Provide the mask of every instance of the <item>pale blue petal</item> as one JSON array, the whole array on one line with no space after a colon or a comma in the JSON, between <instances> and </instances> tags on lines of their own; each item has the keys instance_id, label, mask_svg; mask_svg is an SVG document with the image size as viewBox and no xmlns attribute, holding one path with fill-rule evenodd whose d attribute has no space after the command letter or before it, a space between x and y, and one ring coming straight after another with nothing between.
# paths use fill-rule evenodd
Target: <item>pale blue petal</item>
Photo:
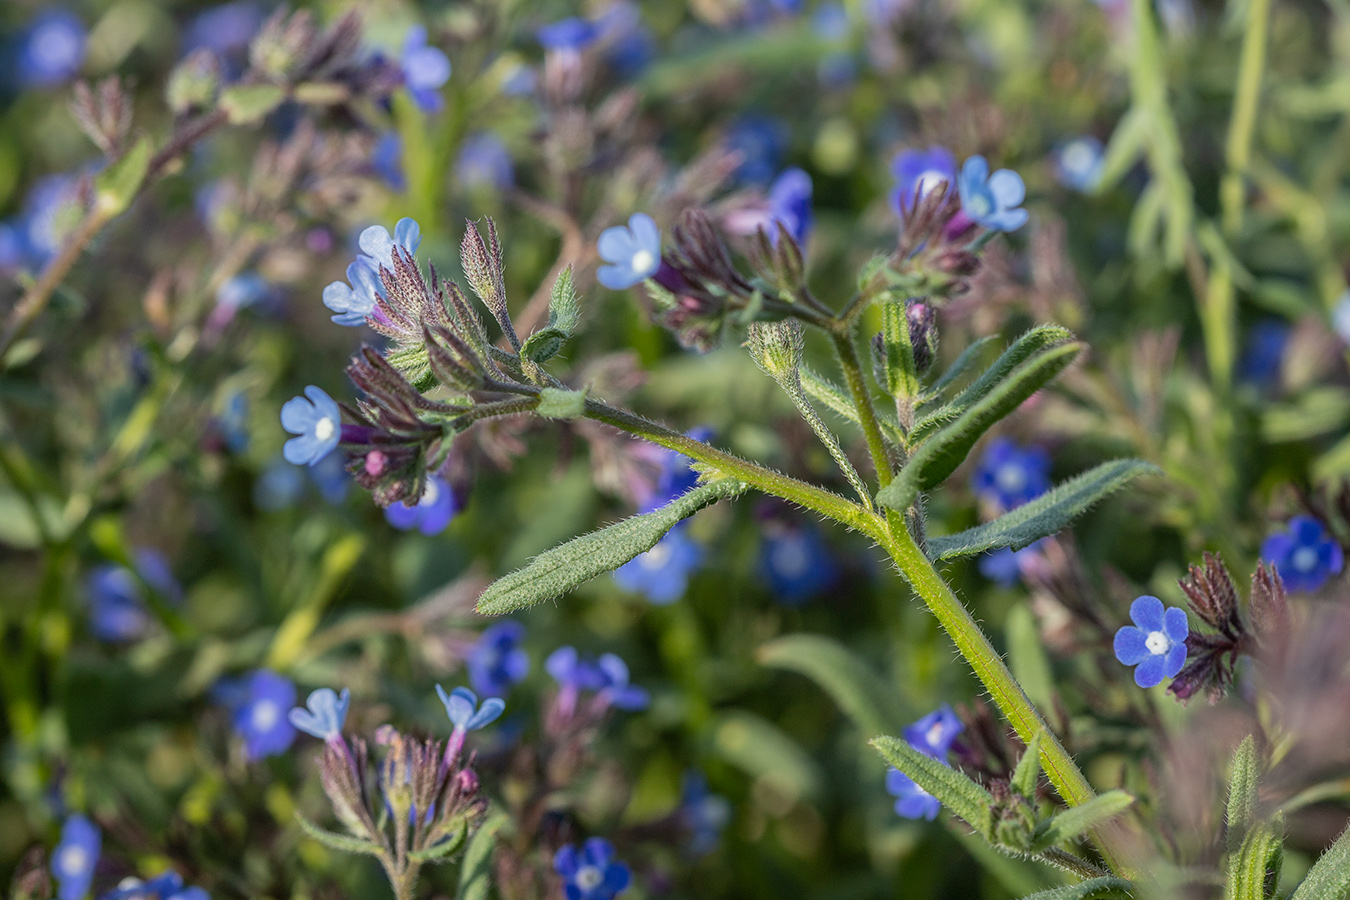
<instances>
[{"instance_id":1,"label":"pale blue petal","mask_svg":"<svg viewBox=\"0 0 1350 900\"><path fill-rule=\"evenodd\" d=\"M1149 595L1142 595L1133 602L1130 609L1130 617L1136 626L1146 632L1162 631L1164 622L1164 605L1159 598Z\"/></svg>"}]
</instances>

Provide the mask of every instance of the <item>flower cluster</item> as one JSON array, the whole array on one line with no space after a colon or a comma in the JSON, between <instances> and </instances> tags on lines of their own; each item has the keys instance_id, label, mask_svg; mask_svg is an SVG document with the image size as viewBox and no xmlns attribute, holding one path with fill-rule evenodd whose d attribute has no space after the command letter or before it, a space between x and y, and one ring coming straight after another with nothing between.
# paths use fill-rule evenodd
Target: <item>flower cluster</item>
<instances>
[{"instance_id":1,"label":"flower cluster","mask_svg":"<svg viewBox=\"0 0 1350 900\"><path fill-rule=\"evenodd\" d=\"M964 726L950 707L945 705L913 723L904 730L903 737L913 747L923 753L945 763L954 741L964 731ZM886 775L886 790L896 798L895 812L904 818L934 820L942 804L903 772L895 768L889 768Z\"/></svg>"}]
</instances>

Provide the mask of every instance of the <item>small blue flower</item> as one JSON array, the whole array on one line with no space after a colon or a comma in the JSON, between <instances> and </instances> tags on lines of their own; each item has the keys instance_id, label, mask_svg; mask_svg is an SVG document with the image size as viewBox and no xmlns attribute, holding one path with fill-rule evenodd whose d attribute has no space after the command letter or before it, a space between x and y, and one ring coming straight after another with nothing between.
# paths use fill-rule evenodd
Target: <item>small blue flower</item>
<instances>
[{"instance_id":1,"label":"small blue flower","mask_svg":"<svg viewBox=\"0 0 1350 900\"><path fill-rule=\"evenodd\" d=\"M232 309L240 309L253 306L270 298L275 292L274 286L255 271L234 276L221 285L216 294L216 305Z\"/></svg>"},{"instance_id":2,"label":"small blue flower","mask_svg":"<svg viewBox=\"0 0 1350 900\"><path fill-rule=\"evenodd\" d=\"M1262 544L1260 557L1273 564L1287 587L1292 590L1316 592L1333 576L1340 573L1344 566L1343 550L1337 541L1329 534L1320 521L1310 516L1295 516L1289 520L1287 530L1270 535Z\"/></svg>"},{"instance_id":3,"label":"small blue flower","mask_svg":"<svg viewBox=\"0 0 1350 900\"><path fill-rule=\"evenodd\" d=\"M599 32L599 39L605 44L604 59L609 66L620 78L630 78L639 74L649 63L655 54L655 42L650 31L642 24L640 7L631 0L617 0L608 6L595 22Z\"/></svg>"},{"instance_id":4,"label":"small blue flower","mask_svg":"<svg viewBox=\"0 0 1350 900\"><path fill-rule=\"evenodd\" d=\"M661 507L695 487L698 482L698 474L693 468L691 458L675 451L644 444L657 455L659 468L653 485L649 489L644 485L639 491L638 512L649 512ZM708 442L712 437L713 431L705 426L699 426L686 433L688 437L701 442Z\"/></svg>"},{"instance_id":5,"label":"small blue flower","mask_svg":"<svg viewBox=\"0 0 1350 900\"><path fill-rule=\"evenodd\" d=\"M813 184L809 175L802 169L794 167L786 170L777 177L769 189L768 202L771 225L768 236L776 243L777 224L781 224L799 245L805 245L813 224L812 200Z\"/></svg>"},{"instance_id":6,"label":"small blue flower","mask_svg":"<svg viewBox=\"0 0 1350 900\"><path fill-rule=\"evenodd\" d=\"M449 81L452 70L451 62L443 51L428 44L426 27L414 24L407 33L401 55L401 64L405 84L417 105L426 112L437 112L443 108L445 102L439 90Z\"/></svg>"},{"instance_id":7,"label":"small blue flower","mask_svg":"<svg viewBox=\"0 0 1350 900\"><path fill-rule=\"evenodd\" d=\"M1340 296L1331 313L1331 319L1332 329L1343 342L1350 344L1350 288L1347 288Z\"/></svg>"},{"instance_id":8,"label":"small blue flower","mask_svg":"<svg viewBox=\"0 0 1350 900\"><path fill-rule=\"evenodd\" d=\"M1054 164L1056 176L1061 183L1067 187L1085 193L1094 190L1100 181L1104 162L1104 146L1100 140L1092 136L1082 136L1066 142L1057 149L1054 155Z\"/></svg>"},{"instance_id":9,"label":"small blue flower","mask_svg":"<svg viewBox=\"0 0 1350 900\"><path fill-rule=\"evenodd\" d=\"M940 801L912 780L909 776L894 767L887 770L885 782L887 792L897 798L894 807L897 814L905 818L931 821L935 819L941 807Z\"/></svg>"},{"instance_id":10,"label":"small blue flower","mask_svg":"<svg viewBox=\"0 0 1350 900\"><path fill-rule=\"evenodd\" d=\"M436 690L456 731L461 732L469 732L479 730L499 718L505 707L504 701L497 697L486 698L479 706L477 694L465 687L456 687L448 695L438 683Z\"/></svg>"},{"instance_id":11,"label":"small blue flower","mask_svg":"<svg viewBox=\"0 0 1350 900\"><path fill-rule=\"evenodd\" d=\"M566 900L610 900L627 888L631 876L626 865L614 859L614 849L610 841L596 837L587 840L579 850L572 844L565 845L556 852L553 863L555 871L563 877Z\"/></svg>"},{"instance_id":12,"label":"small blue flower","mask_svg":"<svg viewBox=\"0 0 1350 900\"><path fill-rule=\"evenodd\" d=\"M911 149L902 150L893 157L890 167L896 182L891 193L891 205L903 215L904 211L911 208L932 190L945 184L950 192L956 181L956 161L952 153L944 147L932 146L927 151Z\"/></svg>"},{"instance_id":13,"label":"small blue flower","mask_svg":"<svg viewBox=\"0 0 1350 900\"><path fill-rule=\"evenodd\" d=\"M978 571L986 578L1005 588L1011 587L1020 581L1032 563L1040 558L1043 540L1016 551L1006 547L981 555L977 562Z\"/></svg>"},{"instance_id":14,"label":"small blue flower","mask_svg":"<svg viewBox=\"0 0 1350 900\"><path fill-rule=\"evenodd\" d=\"M1001 169L990 173L988 162L983 156L975 155L966 160L957 178L963 212L973 221L991 230L1008 232L1016 230L1026 223L1029 214L1019 206L1025 198L1025 186L1020 175L1010 169Z\"/></svg>"},{"instance_id":15,"label":"small blue flower","mask_svg":"<svg viewBox=\"0 0 1350 900\"><path fill-rule=\"evenodd\" d=\"M232 453L241 454L247 450L249 436L248 427L249 405L247 395L236 389L228 395L217 421L226 445Z\"/></svg>"},{"instance_id":16,"label":"small blue flower","mask_svg":"<svg viewBox=\"0 0 1350 900\"><path fill-rule=\"evenodd\" d=\"M778 171L787 148L789 137L788 127L779 120L764 115L747 115L733 122L726 134L724 141L728 149L740 155L740 162L736 170L736 177L742 184L767 185Z\"/></svg>"},{"instance_id":17,"label":"small blue flower","mask_svg":"<svg viewBox=\"0 0 1350 900\"><path fill-rule=\"evenodd\" d=\"M33 87L50 87L64 83L77 74L84 60L86 48L86 31L81 20L66 10L50 9L33 20L21 36L17 64L17 76L21 85Z\"/></svg>"},{"instance_id":18,"label":"small blue flower","mask_svg":"<svg viewBox=\"0 0 1350 900\"><path fill-rule=\"evenodd\" d=\"M485 696L503 696L508 693L511 687L524 679L530 668L529 656L519 645L524 636L525 628L517 621L506 620L493 624L484 630L467 657L466 666L470 682L474 689Z\"/></svg>"},{"instance_id":19,"label":"small blue flower","mask_svg":"<svg viewBox=\"0 0 1350 900\"><path fill-rule=\"evenodd\" d=\"M678 813L679 820L690 833L689 850L696 855L703 855L712 851L720 840L722 832L731 819L732 812L731 805L726 798L710 793L706 779L699 771L688 771L682 781L681 801Z\"/></svg>"},{"instance_id":20,"label":"small blue flower","mask_svg":"<svg viewBox=\"0 0 1350 900\"><path fill-rule=\"evenodd\" d=\"M964 726L948 704L943 705L904 729L903 736L914 748L927 755L945 762L952 743L964 730Z\"/></svg>"},{"instance_id":21,"label":"small blue flower","mask_svg":"<svg viewBox=\"0 0 1350 900\"><path fill-rule=\"evenodd\" d=\"M467 138L461 147L455 167L456 179L467 188L483 186L503 191L513 186L514 175L511 157L501 140L489 132L481 132Z\"/></svg>"},{"instance_id":22,"label":"small blue flower","mask_svg":"<svg viewBox=\"0 0 1350 900\"><path fill-rule=\"evenodd\" d=\"M377 264L376 273L381 268L393 270L393 254L395 247L401 248L407 255L414 256L420 245L421 237L419 224L411 218L403 217L397 222L392 236L386 227L379 225L372 225L361 232L358 241L360 248Z\"/></svg>"},{"instance_id":23,"label":"small blue flower","mask_svg":"<svg viewBox=\"0 0 1350 900\"><path fill-rule=\"evenodd\" d=\"M315 465L335 449L341 440L341 413L337 403L319 387L311 385L304 390L308 400L301 397L295 397L285 403L281 410L281 422L286 431L299 436L287 440L283 448L283 454L286 460L297 465L304 464Z\"/></svg>"},{"instance_id":24,"label":"small blue flower","mask_svg":"<svg viewBox=\"0 0 1350 900\"><path fill-rule=\"evenodd\" d=\"M164 556L153 549L137 549L134 554L135 571L116 565L99 566L90 573L86 586L90 630L98 639L113 642L129 641L142 636L149 626L150 616L146 608L141 581L145 582L168 601L175 603L181 600L182 590L174 578Z\"/></svg>"},{"instance_id":25,"label":"small blue flower","mask_svg":"<svg viewBox=\"0 0 1350 900\"><path fill-rule=\"evenodd\" d=\"M578 53L594 43L600 36L600 29L594 22L578 17L570 17L539 27L536 31L536 39L545 49L553 52Z\"/></svg>"},{"instance_id":26,"label":"small blue flower","mask_svg":"<svg viewBox=\"0 0 1350 900\"><path fill-rule=\"evenodd\" d=\"M1263 387L1278 382L1283 366L1285 353L1292 331L1290 324L1282 319L1264 318L1254 324L1248 333L1246 346L1237 366L1238 375L1242 380Z\"/></svg>"},{"instance_id":27,"label":"small blue flower","mask_svg":"<svg viewBox=\"0 0 1350 900\"><path fill-rule=\"evenodd\" d=\"M597 273L598 280L606 287L615 290L627 289L643 281L656 273L661 263L661 233L654 220L646 213L633 213L627 226L614 226L603 230L597 242L598 253L609 265L601 266Z\"/></svg>"},{"instance_id":28,"label":"small blue flower","mask_svg":"<svg viewBox=\"0 0 1350 900\"><path fill-rule=\"evenodd\" d=\"M331 319L334 323L348 327L358 327L364 325L369 317L375 313L378 299L386 295L378 273L378 269L369 257L361 256L350 264L346 273L350 285L341 281L332 282L323 289L322 300L325 306L336 313Z\"/></svg>"},{"instance_id":29,"label":"small blue flower","mask_svg":"<svg viewBox=\"0 0 1350 900\"><path fill-rule=\"evenodd\" d=\"M808 526L779 528L766 535L760 547L759 567L773 594L781 602L790 606L799 605L830 590L839 581L839 569L829 548L816 530Z\"/></svg>"},{"instance_id":30,"label":"small blue flower","mask_svg":"<svg viewBox=\"0 0 1350 900\"><path fill-rule=\"evenodd\" d=\"M396 529L407 531L415 529L426 535L437 535L446 528L458 512L458 505L449 484L438 476L428 475L422 496L417 504L410 506L400 503L392 503L384 509L385 519Z\"/></svg>"},{"instance_id":31,"label":"small blue flower","mask_svg":"<svg viewBox=\"0 0 1350 900\"><path fill-rule=\"evenodd\" d=\"M176 872L169 870L147 881L129 879L116 889L101 896L99 900L210 900L209 894L201 888L193 886L185 886L182 877Z\"/></svg>"},{"instance_id":32,"label":"small blue flower","mask_svg":"<svg viewBox=\"0 0 1350 900\"><path fill-rule=\"evenodd\" d=\"M345 500L351 481L351 477L340 454L330 454L317 463L306 468L311 480L323 500L330 505L339 505Z\"/></svg>"},{"instance_id":33,"label":"small blue flower","mask_svg":"<svg viewBox=\"0 0 1350 900\"><path fill-rule=\"evenodd\" d=\"M631 684L629 670L625 662L615 654L607 653L599 658L597 666L603 680L599 693L607 698L612 706L627 711L637 711L647 708L650 703L650 696L645 689Z\"/></svg>"},{"instance_id":34,"label":"small blue flower","mask_svg":"<svg viewBox=\"0 0 1350 900\"><path fill-rule=\"evenodd\" d=\"M288 462L283 457L276 457L261 472L254 484L253 497L255 504L260 508L267 511L277 511L293 505L299 498L304 489L304 469Z\"/></svg>"},{"instance_id":35,"label":"small blue flower","mask_svg":"<svg viewBox=\"0 0 1350 900\"><path fill-rule=\"evenodd\" d=\"M295 707L288 712L288 719L297 729L322 740L330 740L340 736L350 704L350 690L344 689L339 695L329 688L320 688L310 694L306 702L307 708Z\"/></svg>"},{"instance_id":36,"label":"small blue flower","mask_svg":"<svg viewBox=\"0 0 1350 900\"><path fill-rule=\"evenodd\" d=\"M615 580L624 590L645 595L649 601L657 605L670 605L682 597L687 587L689 574L700 564L703 555L702 548L686 537L681 529L671 531L652 548L619 567L614 573Z\"/></svg>"},{"instance_id":37,"label":"small blue flower","mask_svg":"<svg viewBox=\"0 0 1350 900\"><path fill-rule=\"evenodd\" d=\"M1049 478L1050 460L1045 450L1039 447L1021 447L1008 438L997 438L991 442L979 462L972 479L972 489L981 500L992 503L1004 511L1013 509L1047 492L1051 487Z\"/></svg>"},{"instance_id":38,"label":"small blue flower","mask_svg":"<svg viewBox=\"0 0 1350 900\"><path fill-rule=\"evenodd\" d=\"M1186 640L1190 632L1187 617L1182 609L1174 607L1165 608L1161 600L1153 596L1145 595L1138 597L1131 605L1130 616L1135 625L1123 627L1117 631L1114 641L1114 652L1119 661L1128 666L1137 666L1134 676L1136 683L1143 688L1155 687L1165 678L1175 677L1185 664L1187 653Z\"/></svg>"},{"instance_id":39,"label":"small blue flower","mask_svg":"<svg viewBox=\"0 0 1350 900\"><path fill-rule=\"evenodd\" d=\"M248 46L264 21L264 12L260 5L252 0L236 0L205 9L194 18L184 31L184 53L204 47L209 49L225 59L228 73L236 77L246 59Z\"/></svg>"},{"instance_id":40,"label":"small blue flower","mask_svg":"<svg viewBox=\"0 0 1350 900\"><path fill-rule=\"evenodd\" d=\"M89 892L95 868L101 853L101 833L98 827L83 815L75 814L68 817L63 824L60 841L53 851L51 858L51 871L58 884L57 900L82 900Z\"/></svg>"},{"instance_id":41,"label":"small blue flower","mask_svg":"<svg viewBox=\"0 0 1350 900\"><path fill-rule=\"evenodd\" d=\"M577 690L597 690L606 684L606 678L594 661L582 659L575 648L571 646L562 646L555 650L545 661L545 671L562 687Z\"/></svg>"},{"instance_id":42,"label":"small blue flower","mask_svg":"<svg viewBox=\"0 0 1350 900\"><path fill-rule=\"evenodd\" d=\"M42 266L59 251L66 239L77 225L82 212L80 205L80 178L72 173L47 176L38 180L26 195L22 218L24 244L30 266L36 269Z\"/></svg>"},{"instance_id":43,"label":"small blue flower","mask_svg":"<svg viewBox=\"0 0 1350 900\"><path fill-rule=\"evenodd\" d=\"M255 672L247 678L223 682L217 686L213 693L232 713L234 730L244 740L246 757L252 761L283 753L290 748L296 738L296 732L287 714L296 702L296 688L290 680L272 671L263 669Z\"/></svg>"},{"instance_id":44,"label":"small blue flower","mask_svg":"<svg viewBox=\"0 0 1350 900\"><path fill-rule=\"evenodd\" d=\"M401 138L397 132L390 130L381 133L374 146L370 163L375 171L393 190L402 191L407 187L402 165L403 151Z\"/></svg>"}]
</instances>

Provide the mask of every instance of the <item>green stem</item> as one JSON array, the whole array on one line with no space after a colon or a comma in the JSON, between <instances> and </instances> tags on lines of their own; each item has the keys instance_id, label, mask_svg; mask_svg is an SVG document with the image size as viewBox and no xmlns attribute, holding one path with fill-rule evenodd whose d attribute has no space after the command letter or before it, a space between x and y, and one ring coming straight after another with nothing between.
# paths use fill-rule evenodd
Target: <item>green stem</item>
<instances>
[{"instance_id":1,"label":"green stem","mask_svg":"<svg viewBox=\"0 0 1350 900\"><path fill-rule=\"evenodd\" d=\"M1242 225L1246 182L1251 160L1253 136L1265 65L1270 6L1270 0L1248 0L1247 21L1239 65L1239 72L1227 143L1227 170L1221 183L1220 194L1223 228L1229 236L1236 234Z\"/></svg>"},{"instance_id":2,"label":"green stem","mask_svg":"<svg viewBox=\"0 0 1350 900\"><path fill-rule=\"evenodd\" d=\"M838 439L829 429L818 413L810 403L803 390L799 372L793 369L790 377L783 379L779 382L805 420L831 455L841 472L857 494L861 505L870 511L873 507L872 501L866 486L840 444Z\"/></svg>"},{"instance_id":3,"label":"green stem","mask_svg":"<svg viewBox=\"0 0 1350 900\"><path fill-rule=\"evenodd\" d=\"M852 327L831 332L836 352L861 425L880 485L884 487L890 483L893 476L890 459L875 410L865 380L858 355L852 337L853 331Z\"/></svg>"}]
</instances>

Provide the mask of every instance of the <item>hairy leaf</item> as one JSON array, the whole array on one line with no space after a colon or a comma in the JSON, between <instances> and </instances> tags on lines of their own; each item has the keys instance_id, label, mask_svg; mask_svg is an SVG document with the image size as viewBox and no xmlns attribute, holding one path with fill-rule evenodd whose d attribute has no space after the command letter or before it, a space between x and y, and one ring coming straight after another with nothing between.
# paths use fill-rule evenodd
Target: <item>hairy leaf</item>
<instances>
[{"instance_id":1,"label":"hairy leaf","mask_svg":"<svg viewBox=\"0 0 1350 900\"><path fill-rule=\"evenodd\" d=\"M1277 816L1273 821L1256 825L1249 830L1238 851L1230 855L1228 878L1224 894L1225 900L1270 900L1275 894L1282 866L1284 825L1282 817Z\"/></svg>"},{"instance_id":2,"label":"hairy leaf","mask_svg":"<svg viewBox=\"0 0 1350 900\"><path fill-rule=\"evenodd\" d=\"M491 860L496 841L496 834L509 819L505 813L498 812L488 817L469 841L460 868L457 900L488 900L490 892L492 871Z\"/></svg>"},{"instance_id":3,"label":"hairy leaf","mask_svg":"<svg viewBox=\"0 0 1350 900\"><path fill-rule=\"evenodd\" d=\"M894 716L883 694L885 682L862 661L836 640L818 635L800 634L783 637L761 646L757 654L760 663L775 668L796 672L809 678L829 694L842 711L870 735L882 735L895 728Z\"/></svg>"},{"instance_id":4,"label":"hairy leaf","mask_svg":"<svg viewBox=\"0 0 1350 900\"><path fill-rule=\"evenodd\" d=\"M1027 896L1022 900L1118 900L1127 900L1133 896L1131 882L1112 876L1086 880L1073 885L1055 888Z\"/></svg>"},{"instance_id":5,"label":"hairy leaf","mask_svg":"<svg viewBox=\"0 0 1350 900\"><path fill-rule=\"evenodd\" d=\"M1227 846L1230 853L1237 852L1242 845L1256 817L1258 780L1260 775L1260 762L1253 736L1249 735L1240 744L1234 754L1231 770L1227 812Z\"/></svg>"},{"instance_id":6,"label":"hairy leaf","mask_svg":"<svg viewBox=\"0 0 1350 900\"><path fill-rule=\"evenodd\" d=\"M101 212L109 218L120 214L128 208L143 184L153 152L153 145L149 137L142 137L115 163L99 175L96 184L96 202Z\"/></svg>"},{"instance_id":7,"label":"hairy leaf","mask_svg":"<svg viewBox=\"0 0 1350 900\"><path fill-rule=\"evenodd\" d=\"M462 847L467 833L467 821L461 819L455 826L455 830L432 845L409 853L409 858L419 863L432 863L443 862Z\"/></svg>"},{"instance_id":8,"label":"hairy leaf","mask_svg":"<svg viewBox=\"0 0 1350 900\"><path fill-rule=\"evenodd\" d=\"M1350 890L1350 829L1346 829L1311 867L1303 881L1291 896L1290 900L1342 900Z\"/></svg>"},{"instance_id":9,"label":"hairy leaf","mask_svg":"<svg viewBox=\"0 0 1350 900\"><path fill-rule=\"evenodd\" d=\"M1014 771L1011 781L1011 785L1016 792L1034 802L1035 792L1041 769L1040 760L1040 748L1043 730L1038 730L1026 748Z\"/></svg>"},{"instance_id":10,"label":"hairy leaf","mask_svg":"<svg viewBox=\"0 0 1350 900\"><path fill-rule=\"evenodd\" d=\"M1099 795L1086 803L1070 808L1041 823L1033 836L1034 846L1038 849L1044 849L1073 840L1120 814L1135 802L1132 796L1120 790L1111 790Z\"/></svg>"},{"instance_id":11,"label":"hairy leaf","mask_svg":"<svg viewBox=\"0 0 1350 900\"><path fill-rule=\"evenodd\" d=\"M991 335L979 339L970 344L930 387L930 392L934 395L940 394L949 387L977 362L980 356L986 348L998 338Z\"/></svg>"},{"instance_id":12,"label":"hairy leaf","mask_svg":"<svg viewBox=\"0 0 1350 900\"><path fill-rule=\"evenodd\" d=\"M377 856L382 852L382 848L373 841L328 831L313 823L297 812L296 818L304 832L312 838L330 848L346 852Z\"/></svg>"},{"instance_id":13,"label":"hairy leaf","mask_svg":"<svg viewBox=\"0 0 1350 900\"><path fill-rule=\"evenodd\" d=\"M903 739L885 736L871 740L871 744L887 762L907 775L918 785L936 798L953 813L960 817L988 839L992 834L992 797L984 788L964 774L940 761L917 750Z\"/></svg>"}]
</instances>

